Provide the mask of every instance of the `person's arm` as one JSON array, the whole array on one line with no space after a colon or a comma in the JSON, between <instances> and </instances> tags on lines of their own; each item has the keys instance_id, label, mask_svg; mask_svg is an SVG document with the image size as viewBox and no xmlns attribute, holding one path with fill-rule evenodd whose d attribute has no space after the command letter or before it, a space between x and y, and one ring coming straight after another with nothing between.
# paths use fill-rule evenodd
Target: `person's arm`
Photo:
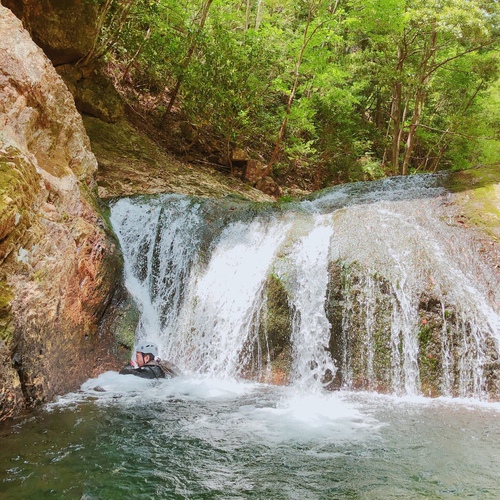
<instances>
[{"instance_id":1,"label":"person's arm","mask_svg":"<svg viewBox=\"0 0 500 500\"><path fill-rule=\"evenodd\" d=\"M120 371L120 374L131 374L142 378L149 379L153 379L164 378L164 374L160 371L158 367L154 366L146 366L148 365L142 367L129 369L126 367Z\"/></svg>"},{"instance_id":2,"label":"person's arm","mask_svg":"<svg viewBox=\"0 0 500 500\"><path fill-rule=\"evenodd\" d=\"M133 373L135 370L134 364L131 360L129 363L122 368L119 372L119 374L133 374Z\"/></svg>"}]
</instances>

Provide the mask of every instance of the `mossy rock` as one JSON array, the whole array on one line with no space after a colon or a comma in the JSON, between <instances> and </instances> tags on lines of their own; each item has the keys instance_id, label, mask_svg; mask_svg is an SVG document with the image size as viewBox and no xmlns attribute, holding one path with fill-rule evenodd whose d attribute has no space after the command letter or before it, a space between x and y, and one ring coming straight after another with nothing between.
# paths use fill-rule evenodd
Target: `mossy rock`
<instances>
[{"instance_id":1,"label":"mossy rock","mask_svg":"<svg viewBox=\"0 0 500 500\"><path fill-rule=\"evenodd\" d=\"M5 143L0 133L0 271L0 338L9 346L12 340L14 329L13 319L11 315L11 303L15 296L8 283L8 278L14 268L18 266L17 258L9 258L22 242L28 228L31 224L31 208L40 189L39 178L34 166L14 145Z\"/></svg>"},{"instance_id":2,"label":"mossy rock","mask_svg":"<svg viewBox=\"0 0 500 500\"><path fill-rule=\"evenodd\" d=\"M181 162L165 152L157 143L124 120L109 124L92 116L84 116L84 124L91 142L92 149L98 161L99 167L97 177L99 196L104 199L145 194L174 193L203 197L220 198L232 195L243 197L249 201L272 202L274 199L242 182L224 175L212 169L199 166L195 167Z\"/></svg>"},{"instance_id":3,"label":"mossy rock","mask_svg":"<svg viewBox=\"0 0 500 500\"><path fill-rule=\"evenodd\" d=\"M442 322L438 317L437 321L432 322L423 318L421 327L418 333L419 352L418 357L418 362L421 386L422 393L427 396L435 396L440 395L441 391L442 368L441 353L441 341L440 337L442 328Z\"/></svg>"},{"instance_id":4,"label":"mossy rock","mask_svg":"<svg viewBox=\"0 0 500 500\"><path fill-rule=\"evenodd\" d=\"M6 345L10 345L13 337L14 329L13 320L11 314L11 303L14 298L14 295L11 289L6 282L0 280L0 338Z\"/></svg>"},{"instance_id":5,"label":"mossy rock","mask_svg":"<svg viewBox=\"0 0 500 500\"><path fill-rule=\"evenodd\" d=\"M40 189L39 177L34 166L15 146L4 142L4 139L0 133L0 263L12 249L7 243L8 236L21 233L26 224L23 217L30 209Z\"/></svg>"},{"instance_id":6,"label":"mossy rock","mask_svg":"<svg viewBox=\"0 0 500 500\"><path fill-rule=\"evenodd\" d=\"M85 71L85 74L72 64L67 64L56 67L57 72L61 76L71 92L75 100L75 105L79 112L99 119L105 122L112 123L116 122L124 118L125 110L125 105L123 99L107 76L98 68L92 71Z\"/></svg>"},{"instance_id":7,"label":"mossy rock","mask_svg":"<svg viewBox=\"0 0 500 500\"><path fill-rule=\"evenodd\" d=\"M463 219L459 221L463 224L477 226L498 242L500 241L500 165L493 165L495 166L484 167L458 172L450 175L445 184L448 189L453 193L461 213L459 214Z\"/></svg>"},{"instance_id":8,"label":"mossy rock","mask_svg":"<svg viewBox=\"0 0 500 500\"><path fill-rule=\"evenodd\" d=\"M51 61L56 65L77 61L87 55L92 48L97 32L98 19L100 7L99 2L83 0L42 0L35 2L29 2L21 0L3 0L2 4L10 9L19 17L37 45L42 48Z\"/></svg>"},{"instance_id":9,"label":"mossy rock","mask_svg":"<svg viewBox=\"0 0 500 500\"><path fill-rule=\"evenodd\" d=\"M267 306L263 323L263 331L261 331L261 335L265 334L269 347L270 356L272 360L279 358L281 354L287 352L290 347L290 338L292 330L291 310L288 298L288 294L282 282L278 277L271 275L266 282Z\"/></svg>"},{"instance_id":10,"label":"mossy rock","mask_svg":"<svg viewBox=\"0 0 500 500\"><path fill-rule=\"evenodd\" d=\"M283 385L289 382L292 357L292 350L290 340L292 329L292 312L290 307L286 290L278 276L270 275L265 283L263 292L266 296L265 305L260 312L259 317L254 319L260 326L255 338L249 340L248 344L242 349L242 367L241 372L244 377L271 384Z\"/></svg>"},{"instance_id":11,"label":"mossy rock","mask_svg":"<svg viewBox=\"0 0 500 500\"><path fill-rule=\"evenodd\" d=\"M130 350L133 348L135 340L135 333L140 317L140 312L135 303L131 300L127 300L120 308L114 321L114 334L118 343Z\"/></svg>"},{"instance_id":12,"label":"mossy rock","mask_svg":"<svg viewBox=\"0 0 500 500\"><path fill-rule=\"evenodd\" d=\"M391 303L390 286L386 280L379 276L372 276L371 271L356 263L346 263L342 261L336 261L329 264L329 282L327 293L326 311L331 327L331 332L329 348L337 370L330 388L347 387L353 389L376 389L386 393L390 389L391 375L391 338L390 319ZM369 309L361 306L366 300L363 290L367 279L374 280L374 300Z\"/></svg>"}]
</instances>

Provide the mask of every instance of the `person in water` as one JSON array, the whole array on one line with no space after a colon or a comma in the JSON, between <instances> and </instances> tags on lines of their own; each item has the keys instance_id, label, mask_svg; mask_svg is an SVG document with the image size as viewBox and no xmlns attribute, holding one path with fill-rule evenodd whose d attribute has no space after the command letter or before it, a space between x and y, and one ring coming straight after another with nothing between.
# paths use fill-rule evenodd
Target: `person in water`
<instances>
[{"instance_id":1,"label":"person in water","mask_svg":"<svg viewBox=\"0 0 500 500\"><path fill-rule=\"evenodd\" d=\"M134 365L132 361L123 368L119 373L125 375L130 374L144 378L151 379L170 378L179 375L180 373L179 369L171 363L158 359L158 348L154 343L146 342L136 349L136 354L135 358L137 369Z\"/></svg>"}]
</instances>

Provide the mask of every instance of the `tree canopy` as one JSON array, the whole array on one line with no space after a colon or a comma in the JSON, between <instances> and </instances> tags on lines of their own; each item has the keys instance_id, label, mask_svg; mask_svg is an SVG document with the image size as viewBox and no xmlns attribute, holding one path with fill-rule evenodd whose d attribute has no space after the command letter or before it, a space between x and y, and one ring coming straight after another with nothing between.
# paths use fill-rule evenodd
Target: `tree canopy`
<instances>
[{"instance_id":1,"label":"tree canopy","mask_svg":"<svg viewBox=\"0 0 500 500\"><path fill-rule=\"evenodd\" d=\"M500 161L500 124L498 102L500 98L499 62L500 4L493 0L233 0L101 0L103 28L93 57L106 57L113 63L118 79L126 81L139 99L148 99L150 111L155 114L159 127L166 127L174 114L195 125L220 145L219 149L243 148L269 166L266 173L283 174L294 168L313 179L318 188L335 182L442 169L459 169Z\"/></svg>"}]
</instances>

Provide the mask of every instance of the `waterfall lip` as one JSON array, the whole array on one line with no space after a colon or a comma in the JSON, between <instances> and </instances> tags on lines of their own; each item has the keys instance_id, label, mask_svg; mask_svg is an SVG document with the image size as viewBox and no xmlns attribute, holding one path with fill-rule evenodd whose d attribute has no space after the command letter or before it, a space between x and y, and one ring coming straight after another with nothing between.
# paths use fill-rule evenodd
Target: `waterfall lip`
<instances>
[{"instance_id":1,"label":"waterfall lip","mask_svg":"<svg viewBox=\"0 0 500 500\"><path fill-rule=\"evenodd\" d=\"M444 182L449 175L448 171L434 174L422 174L411 176L396 176L374 181L361 181L327 188L308 196L299 204L302 210L312 212L326 212L354 205L370 204L382 201L396 201L431 198L435 198L447 193Z\"/></svg>"}]
</instances>

